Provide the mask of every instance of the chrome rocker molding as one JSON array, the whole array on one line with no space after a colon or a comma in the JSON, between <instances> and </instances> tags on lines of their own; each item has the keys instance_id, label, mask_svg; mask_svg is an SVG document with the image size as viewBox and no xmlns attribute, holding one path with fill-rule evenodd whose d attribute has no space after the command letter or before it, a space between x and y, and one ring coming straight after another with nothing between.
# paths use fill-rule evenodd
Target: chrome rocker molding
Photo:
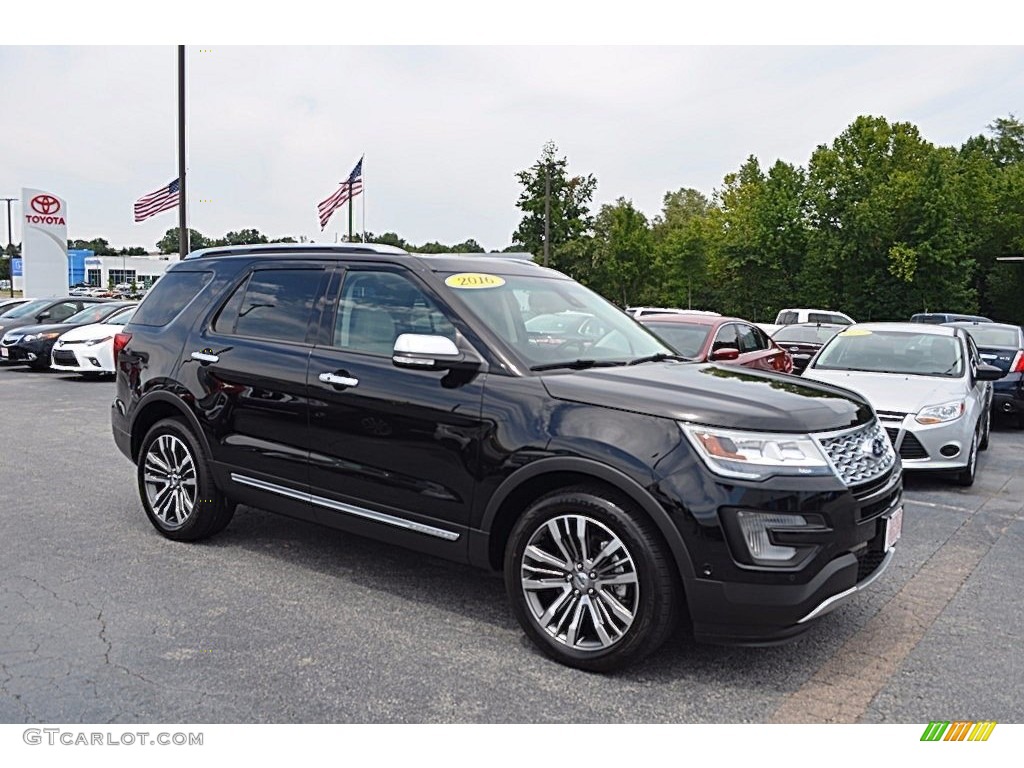
<instances>
[{"instance_id":1,"label":"chrome rocker molding","mask_svg":"<svg viewBox=\"0 0 1024 768\"><path fill-rule=\"evenodd\" d=\"M398 517L302 492L257 479L231 472L231 480L237 483L327 508L348 514L450 541L459 540L460 534Z\"/></svg>"},{"instance_id":2,"label":"chrome rocker molding","mask_svg":"<svg viewBox=\"0 0 1024 768\"><path fill-rule=\"evenodd\" d=\"M887 569L895 553L895 546L887 552L882 562L868 578L848 589L825 600L800 620L796 624L802 624L829 612L838 606L842 601L869 586Z\"/></svg>"}]
</instances>

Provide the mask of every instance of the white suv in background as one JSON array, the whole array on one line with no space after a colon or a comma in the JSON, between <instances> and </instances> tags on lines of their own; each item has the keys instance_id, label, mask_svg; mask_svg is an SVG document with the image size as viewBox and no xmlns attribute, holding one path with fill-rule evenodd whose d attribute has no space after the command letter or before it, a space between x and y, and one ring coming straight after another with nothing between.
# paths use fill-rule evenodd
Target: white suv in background
<instances>
[{"instance_id":1,"label":"white suv in background","mask_svg":"<svg viewBox=\"0 0 1024 768\"><path fill-rule=\"evenodd\" d=\"M854 325L855 321L846 314L832 310L797 308L787 308L779 311L774 324L780 326L807 323L824 323L844 325Z\"/></svg>"}]
</instances>

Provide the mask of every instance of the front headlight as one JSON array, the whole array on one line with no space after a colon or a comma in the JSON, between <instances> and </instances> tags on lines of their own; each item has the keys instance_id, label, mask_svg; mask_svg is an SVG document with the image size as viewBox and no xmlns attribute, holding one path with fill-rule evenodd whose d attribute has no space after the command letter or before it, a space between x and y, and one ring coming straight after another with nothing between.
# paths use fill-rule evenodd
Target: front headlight
<instances>
[{"instance_id":1,"label":"front headlight","mask_svg":"<svg viewBox=\"0 0 1024 768\"><path fill-rule=\"evenodd\" d=\"M85 342L85 346L93 346L107 342L112 340L114 336L109 336L99 339L92 339Z\"/></svg>"},{"instance_id":2,"label":"front headlight","mask_svg":"<svg viewBox=\"0 0 1024 768\"><path fill-rule=\"evenodd\" d=\"M965 411L965 402L961 400L940 404L927 406L923 408L916 414L915 419L918 423L926 425L953 421L962 416Z\"/></svg>"},{"instance_id":3,"label":"front headlight","mask_svg":"<svg viewBox=\"0 0 1024 768\"><path fill-rule=\"evenodd\" d=\"M54 339L61 335L59 332L48 332L46 333L30 334L23 337L22 342L30 342L38 340L45 340Z\"/></svg>"},{"instance_id":4,"label":"front headlight","mask_svg":"<svg viewBox=\"0 0 1024 768\"><path fill-rule=\"evenodd\" d=\"M681 424L684 433L710 470L721 476L741 479L762 480L774 476L820 476L835 474L818 444L809 435L747 432L686 424Z\"/></svg>"},{"instance_id":5,"label":"front headlight","mask_svg":"<svg viewBox=\"0 0 1024 768\"><path fill-rule=\"evenodd\" d=\"M39 334L27 334L22 339L23 342L31 342L39 338Z\"/></svg>"}]
</instances>

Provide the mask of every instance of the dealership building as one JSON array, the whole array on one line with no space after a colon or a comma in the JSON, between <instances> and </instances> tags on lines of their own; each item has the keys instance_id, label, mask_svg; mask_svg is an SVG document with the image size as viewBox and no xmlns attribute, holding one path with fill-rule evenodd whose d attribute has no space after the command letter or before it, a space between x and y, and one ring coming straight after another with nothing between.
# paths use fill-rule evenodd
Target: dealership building
<instances>
[{"instance_id":1,"label":"dealership building","mask_svg":"<svg viewBox=\"0 0 1024 768\"><path fill-rule=\"evenodd\" d=\"M168 266L179 260L177 255L157 254L148 254L144 256L86 256L83 260L83 277L81 281L93 286L104 287L126 283L135 283L140 286L148 287L165 272Z\"/></svg>"}]
</instances>

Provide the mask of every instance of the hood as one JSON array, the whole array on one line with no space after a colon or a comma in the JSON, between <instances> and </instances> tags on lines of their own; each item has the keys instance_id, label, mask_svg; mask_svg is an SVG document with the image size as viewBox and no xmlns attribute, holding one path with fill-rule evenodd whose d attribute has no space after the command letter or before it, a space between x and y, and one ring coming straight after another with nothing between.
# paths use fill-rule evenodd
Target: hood
<instances>
[{"instance_id":1,"label":"hood","mask_svg":"<svg viewBox=\"0 0 1024 768\"><path fill-rule=\"evenodd\" d=\"M665 361L612 368L598 368L546 375L541 380L551 396L559 399L725 428L800 433L838 430L870 421L873 416L869 405L854 393L832 386L805 381L797 377L730 366Z\"/></svg>"},{"instance_id":2,"label":"hood","mask_svg":"<svg viewBox=\"0 0 1024 768\"><path fill-rule=\"evenodd\" d=\"M938 404L965 397L965 380L961 378L949 378L914 375L816 369L807 369L804 377L854 390L865 397L876 410L905 413L916 413L925 406Z\"/></svg>"},{"instance_id":3,"label":"hood","mask_svg":"<svg viewBox=\"0 0 1024 768\"><path fill-rule=\"evenodd\" d=\"M59 324L37 324L21 326L17 328L18 332L23 335L56 332L63 333L75 328L82 327L78 323L61 323Z\"/></svg>"},{"instance_id":4,"label":"hood","mask_svg":"<svg viewBox=\"0 0 1024 768\"><path fill-rule=\"evenodd\" d=\"M120 332L123 328L123 324L96 323L73 328L60 337L60 341L82 341L110 336Z\"/></svg>"}]
</instances>

